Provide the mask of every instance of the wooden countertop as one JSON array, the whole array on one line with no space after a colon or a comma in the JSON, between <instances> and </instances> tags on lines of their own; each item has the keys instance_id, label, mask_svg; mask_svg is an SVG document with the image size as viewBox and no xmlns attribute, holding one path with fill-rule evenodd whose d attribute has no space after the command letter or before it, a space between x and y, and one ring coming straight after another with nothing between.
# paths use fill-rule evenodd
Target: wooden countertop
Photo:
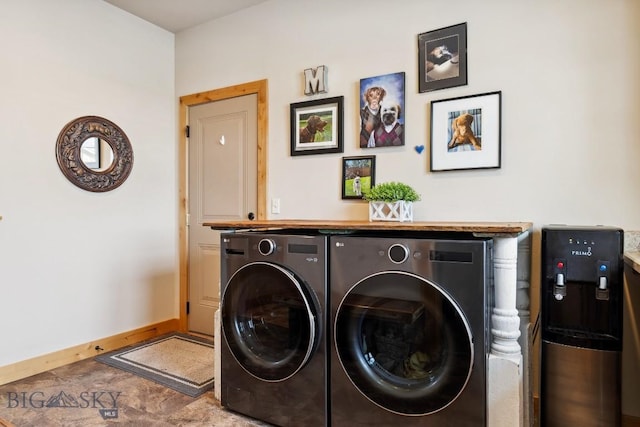
<instances>
[{"instance_id":1,"label":"wooden countertop","mask_svg":"<svg viewBox=\"0 0 640 427\"><path fill-rule=\"evenodd\" d=\"M330 230L390 230L464 232L470 232L482 234L498 234L517 235L529 230L533 225L529 222L409 222L375 221L333 220L291 220L262 220L222 221L206 222L202 224L213 229L228 230L241 229L245 230L268 229L307 229Z\"/></svg>"}]
</instances>

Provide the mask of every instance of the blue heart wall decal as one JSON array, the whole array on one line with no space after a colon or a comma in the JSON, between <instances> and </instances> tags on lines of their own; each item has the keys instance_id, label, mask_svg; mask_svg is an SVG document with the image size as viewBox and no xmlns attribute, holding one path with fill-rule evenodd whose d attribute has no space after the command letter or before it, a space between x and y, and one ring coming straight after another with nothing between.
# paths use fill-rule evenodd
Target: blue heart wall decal
<instances>
[{"instance_id":1,"label":"blue heart wall decal","mask_svg":"<svg viewBox=\"0 0 640 427\"><path fill-rule=\"evenodd\" d=\"M423 145L419 145L414 147L417 153L419 154L423 153L422 152L425 148L425 146Z\"/></svg>"}]
</instances>

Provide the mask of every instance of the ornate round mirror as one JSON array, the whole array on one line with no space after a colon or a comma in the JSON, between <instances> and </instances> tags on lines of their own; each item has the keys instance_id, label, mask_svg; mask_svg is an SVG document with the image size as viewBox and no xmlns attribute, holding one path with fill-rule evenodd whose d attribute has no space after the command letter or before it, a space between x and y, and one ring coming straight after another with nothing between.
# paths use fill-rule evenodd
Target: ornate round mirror
<instances>
[{"instance_id":1,"label":"ornate round mirror","mask_svg":"<svg viewBox=\"0 0 640 427\"><path fill-rule=\"evenodd\" d=\"M133 154L131 145L125 133L116 125L107 119L96 116L84 116L69 122L62 130L57 138L56 153L58 165L65 176L75 185L86 190L96 192L105 192L115 189L125 181L131 171L133 163Z\"/></svg>"},{"instance_id":2,"label":"ornate round mirror","mask_svg":"<svg viewBox=\"0 0 640 427\"><path fill-rule=\"evenodd\" d=\"M94 171L101 172L107 170L113 163L113 150L107 141L97 137L89 137L82 142L80 152L80 158L83 164Z\"/></svg>"}]
</instances>

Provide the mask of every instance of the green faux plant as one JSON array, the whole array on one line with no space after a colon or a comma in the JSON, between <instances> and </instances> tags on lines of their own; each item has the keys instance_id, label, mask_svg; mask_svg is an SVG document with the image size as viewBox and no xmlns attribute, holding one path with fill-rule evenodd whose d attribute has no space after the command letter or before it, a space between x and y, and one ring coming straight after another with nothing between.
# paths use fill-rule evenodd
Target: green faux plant
<instances>
[{"instance_id":1,"label":"green faux plant","mask_svg":"<svg viewBox=\"0 0 640 427\"><path fill-rule=\"evenodd\" d=\"M401 200L409 202L420 201L420 196L413 188L406 184L398 182L386 182L374 186L362 197L368 201L396 202Z\"/></svg>"}]
</instances>

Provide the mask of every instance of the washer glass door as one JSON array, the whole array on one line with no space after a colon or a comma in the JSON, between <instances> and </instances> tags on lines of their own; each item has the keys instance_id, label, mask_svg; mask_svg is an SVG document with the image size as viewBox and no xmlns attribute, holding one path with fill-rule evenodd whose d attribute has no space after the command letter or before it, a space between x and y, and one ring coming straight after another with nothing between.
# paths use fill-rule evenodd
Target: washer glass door
<instances>
[{"instance_id":1,"label":"washer glass door","mask_svg":"<svg viewBox=\"0 0 640 427\"><path fill-rule=\"evenodd\" d=\"M266 381L283 381L295 374L305 365L315 350L320 333L319 306L313 294L304 283L289 271L275 264L260 262L255 262L246 265L236 271L230 279L224 291L221 310L223 334L235 359L249 374Z\"/></svg>"},{"instance_id":2,"label":"washer glass door","mask_svg":"<svg viewBox=\"0 0 640 427\"><path fill-rule=\"evenodd\" d=\"M419 276L410 273L393 271L379 273L367 277L353 286L345 296L337 309L335 324L335 344L341 365L351 381L363 395L377 405L391 412L414 416L430 414L443 409L452 403L464 389L470 377L474 358L472 336L467 320L459 307L443 289Z\"/></svg>"}]
</instances>

